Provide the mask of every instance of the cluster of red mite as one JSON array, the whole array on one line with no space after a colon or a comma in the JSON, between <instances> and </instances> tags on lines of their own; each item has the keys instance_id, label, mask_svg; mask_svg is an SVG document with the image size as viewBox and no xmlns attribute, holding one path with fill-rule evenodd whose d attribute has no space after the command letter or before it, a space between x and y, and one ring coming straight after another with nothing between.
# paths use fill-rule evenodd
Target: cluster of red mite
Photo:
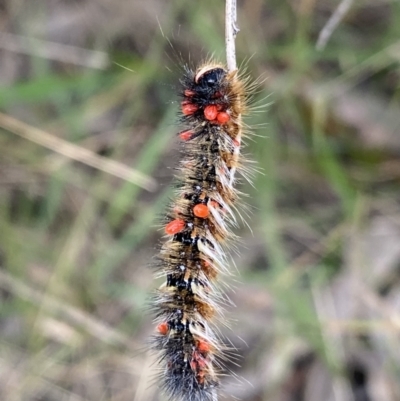
<instances>
[{"instance_id":1,"label":"cluster of red mite","mask_svg":"<svg viewBox=\"0 0 400 401\"><path fill-rule=\"evenodd\" d=\"M223 270L226 257L223 246L229 236L228 227L236 194L233 188L233 175L238 163L241 132L240 119L244 101L243 88L235 73L228 73L221 65L211 63L201 67L195 72L187 69L182 81L181 121L187 128L178 134L183 143L183 156L177 177L178 197L172 202L165 227L165 232L169 237L161 248L159 259L160 276L166 277L166 283L158 290L153 303L158 334L153 337L153 348L160 353L161 364L160 379L161 385L171 400L200 401L215 401L220 370L223 345L212 327L214 315L220 315L220 302L224 299L215 282L217 275Z\"/></svg>"},{"instance_id":2,"label":"cluster of red mite","mask_svg":"<svg viewBox=\"0 0 400 401\"><path fill-rule=\"evenodd\" d=\"M196 378L199 384L202 385L204 384L205 374L207 367L207 355L211 350L210 345L207 341L203 340L198 340L195 345L191 360L189 364L193 372L196 372ZM167 335L169 331L168 323L162 321L157 327L157 331L162 335Z\"/></svg>"}]
</instances>

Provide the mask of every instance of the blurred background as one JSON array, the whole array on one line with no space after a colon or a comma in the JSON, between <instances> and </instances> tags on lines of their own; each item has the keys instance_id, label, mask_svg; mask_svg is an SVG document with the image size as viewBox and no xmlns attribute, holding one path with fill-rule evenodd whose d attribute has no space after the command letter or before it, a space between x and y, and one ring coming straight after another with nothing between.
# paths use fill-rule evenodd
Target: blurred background
<instances>
[{"instance_id":1,"label":"blurred background","mask_svg":"<svg viewBox=\"0 0 400 401\"><path fill-rule=\"evenodd\" d=\"M196 64L211 54L224 61L224 2L220 0L3 0L0 6L0 399L6 401L140 401L165 400L152 383L155 366L144 346L154 328L145 306L151 291L159 285L149 268L161 237L160 218L172 193L172 179L179 152L177 113L180 104L177 95L182 63ZM400 401L400 63L400 2L393 0L355 1L322 51L315 50L318 35L338 6L338 0L239 0L237 56L254 79L261 76L262 84L254 99L260 107L246 120L257 135L248 139L248 158L256 161L263 172L241 187L253 212L240 231L239 253L232 255L239 274L229 294L236 306L229 311L233 329L225 332L240 353L240 366L228 366L238 377L223 377L228 399L253 401Z\"/></svg>"}]
</instances>

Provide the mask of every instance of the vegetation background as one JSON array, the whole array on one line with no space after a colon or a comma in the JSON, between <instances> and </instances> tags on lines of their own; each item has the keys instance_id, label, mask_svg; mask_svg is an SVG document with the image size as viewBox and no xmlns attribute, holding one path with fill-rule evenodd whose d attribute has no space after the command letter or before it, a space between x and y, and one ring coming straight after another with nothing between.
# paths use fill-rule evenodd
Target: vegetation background
<instances>
[{"instance_id":1,"label":"vegetation background","mask_svg":"<svg viewBox=\"0 0 400 401\"><path fill-rule=\"evenodd\" d=\"M171 183L179 148L176 132L177 92L182 62L197 63L210 54L224 60L224 2L220 0L2 0L0 6L0 399L5 401L135 401L164 400L152 383L153 359L142 349L154 327L145 309L148 294L157 286L148 267L161 236L158 221L172 192ZM400 45L400 2L393 0L356 0L322 51L316 51L316 38L340 2L336 0L239 0L238 61L246 63L251 76L266 78L256 99L265 105L247 121L254 126L260 125L246 150L265 172L256 176L252 185L242 184L253 211L248 220L253 232L242 226L240 251L234 257L240 275L230 295L237 307L232 309L233 331L226 333L238 348L241 366L229 366L241 379L223 378L227 391L242 401L400 401Z\"/></svg>"}]
</instances>

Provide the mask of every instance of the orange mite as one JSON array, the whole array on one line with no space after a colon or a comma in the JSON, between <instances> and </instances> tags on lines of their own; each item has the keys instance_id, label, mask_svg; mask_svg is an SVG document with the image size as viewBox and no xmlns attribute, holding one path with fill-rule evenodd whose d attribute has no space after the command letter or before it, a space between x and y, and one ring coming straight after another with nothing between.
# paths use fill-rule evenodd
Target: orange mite
<instances>
[{"instance_id":1,"label":"orange mite","mask_svg":"<svg viewBox=\"0 0 400 401\"><path fill-rule=\"evenodd\" d=\"M176 219L167 224L167 225L165 228L165 232L170 235L173 235L180 232L184 228L186 224L185 221L178 219Z\"/></svg>"},{"instance_id":2,"label":"orange mite","mask_svg":"<svg viewBox=\"0 0 400 401\"><path fill-rule=\"evenodd\" d=\"M157 327L157 330L160 334L165 335L168 333L169 327L168 329L168 324L166 322L162 322L164 323L160 323Z\"/></svg>"},{"instance_id":3,"label":"orange mite","mask_svg":"<svg viewBox=\"0 0 400 401\"><path fill-rule=\"evenodd\" d=\"M197 347L198 351L203 352L201 353L206 353L210 351L210 345L207 341L201 340L199 340L197 344Z\"/></svg>"},{"instance_id":4,"label":"orange mite","mask_svg":"<svg viewBox=\"0 0 400 401\"><path fill-rule=\"evenodd\" d=\"M207 120L212 121L216 119L218 114L217 106L215 105L209 105L205 107L204 111L204 115Z\"/></svg>"},{"instance_id":5,"label":"orange mite","mask_svg":"<svg viewBox=\"0 0 400 401\"><path fill-rule=\"evenodd\" d=\"M200 218L204 218L208 217L209 214L209 210L207 206L203 204L198 204L193 207L193 211L194 215Z\"/></svg>"},{"instance_id":6,"label":"orange mite","mask_svg":"<svg viewBox=\"0 0 400 401\"><path fill-rule=\"evenodd\" d=\"M217 121L219 124L223 124L227 123L230 119L230 115L228 113L224 112L219 112L216 117Z\"/></svg>"}]
</instances>

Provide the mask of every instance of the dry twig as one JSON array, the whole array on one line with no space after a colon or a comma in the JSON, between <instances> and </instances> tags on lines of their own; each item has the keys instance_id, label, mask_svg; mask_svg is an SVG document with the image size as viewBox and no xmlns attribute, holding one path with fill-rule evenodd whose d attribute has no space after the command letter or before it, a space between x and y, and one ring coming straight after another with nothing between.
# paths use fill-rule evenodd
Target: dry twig
<instances>
[{"instance_id":1,"label":"dry twig","mask_svg":"<svg viewBox=\"0 0 400 401\"><path fill-rule=\"evenodd\" d=\"M227 66L229 71L233 71L237 69L235 47L235 39L239 29L237 26L237 11L236 0L226 0L226 17L225 28L226 50Z\"/></svg>"},{"instance_id":2,"label":"dry twig","mask_svg":"<svg viewBox=\"0 0 400 401\"><path fill-rule=\"evenodd\" d=\"M113 175L137 185L149 191L155 190L156 186L156 181L152 178L123 164L99 155L91 151L57 137L37 128L28 125L8 115L0 113L0 127L25 139L40 145L66 157L80 162L107 173Z\"/></svg>"},{"instance_id":3,"label":"dry twig","mask_svg":"<svg viewBox=\"0 0 400 401\"><path fill-rule=\"evenodd\" d=\"M319 36L317 42L316 46L317 50L323 50L327 43L333 32L342 20L352 5L353 0L342 0L342 1L337 8L327 23L321 31Z\"/></svg>"}]
</instances>

